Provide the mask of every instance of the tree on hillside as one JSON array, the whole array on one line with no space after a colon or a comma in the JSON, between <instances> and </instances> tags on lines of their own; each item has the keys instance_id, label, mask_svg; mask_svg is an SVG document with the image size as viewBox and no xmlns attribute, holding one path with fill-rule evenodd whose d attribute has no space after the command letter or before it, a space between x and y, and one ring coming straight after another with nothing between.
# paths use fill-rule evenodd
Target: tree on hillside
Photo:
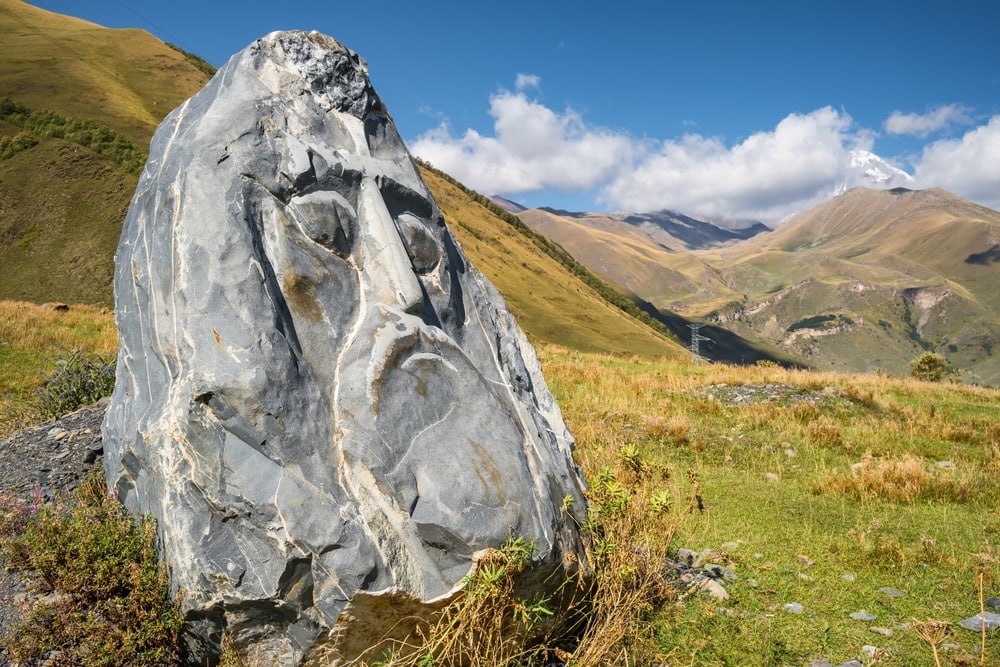
<instances>
[{"instance_id":1,"label":"tree on hillside","mask_svg":"<svg viewBox=\"0 0 1000 667\"><path fill-rule=\"evenodd\" d=\"M924 352L911 362L911 376L920 380L936 382L941 380L944 376L948 369L946 360L942 355L932 352Z\"/></svg>"}]
</instances>

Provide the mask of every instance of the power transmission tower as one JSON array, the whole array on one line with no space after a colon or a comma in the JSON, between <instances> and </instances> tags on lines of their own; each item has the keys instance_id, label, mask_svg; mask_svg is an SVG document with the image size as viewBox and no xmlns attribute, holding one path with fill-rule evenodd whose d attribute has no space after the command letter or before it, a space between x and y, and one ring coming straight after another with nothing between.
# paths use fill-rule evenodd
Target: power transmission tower
<instances>
[{"instance_id":1,"label":"power transmission tower","mask_svg":"<svg viewBox=\"0 0 1000 667\"><path fill-rule=\"evenodd\" d=\"M699 333L699 329L705 324L688 324L688 327L692 330L690 346L692 357L692 362L696 364L705 359L699 353L701 341L712 341L709 337L703 336Z\"/></svg>"}]
</instances>

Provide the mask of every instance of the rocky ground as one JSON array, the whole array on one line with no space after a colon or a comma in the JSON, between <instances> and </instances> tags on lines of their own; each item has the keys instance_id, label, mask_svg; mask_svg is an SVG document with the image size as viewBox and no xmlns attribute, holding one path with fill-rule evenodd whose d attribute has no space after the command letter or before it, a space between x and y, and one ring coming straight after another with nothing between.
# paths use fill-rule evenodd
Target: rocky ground
<instances>
[{"instance_id":1,"label":"rocky ground","mask_svg":"<svg viewBox=\"0 0 1000 667\"><path fill-rule=\"evenodd\" d=\"M0 443L0 497L38 502L50 501L57 493L71 492L102 461L103 447L100 429L107 403L106 398L96 404L82 408L55 421L25 430ZM665 564L664 574L721 602L728 599L726 584L737 579L738 573L726 564L721 552L678 549L674 561ZM18 601L26 596L29 586L14 572L2 567L0 576L0 667L11 665L2 647L2 633L22 617ZM770 385L747 388L716 390L718 401L751 402L773 400L815 400L821 396L801 396L783 386ZM990 598L983 619L989 632L1000 627L1000 599ZM878 627L875 617L863 609L851 615L855 620L872 624L872 633L891 636L895 629ZM792 601L783 606L786 613L803 613L802 605ZM873 645L862 647L862 654L872 660L879 649ZM827 661L817 659L808 667L835 667ZM837 667L860 667L863 663L855 659ZM887 596L902 595L902 591L884 589L879 592ZM978 629L979 616L962 621L976 626L967 629Z\"/></svg>"},{"instance_id":2,"label":"rocky ground","mask_svg":"<svg viewBox=\"0 0 1000 667\"><path fill-rule=\"evenodd\" d=\"M50 501L57 493L69 492L100 463L103 451L101 427L107 399L96 404L82 408L53 422L25 430L0 443L0 497L7 501L20 500L35 503ZM0 572L0 634L4 633L21 618L21 610L17 602L27 594L28 586L16 573L4 567ZM0 667L11 664L4 649L0 645Z\"/></svg>"}]
</instances>

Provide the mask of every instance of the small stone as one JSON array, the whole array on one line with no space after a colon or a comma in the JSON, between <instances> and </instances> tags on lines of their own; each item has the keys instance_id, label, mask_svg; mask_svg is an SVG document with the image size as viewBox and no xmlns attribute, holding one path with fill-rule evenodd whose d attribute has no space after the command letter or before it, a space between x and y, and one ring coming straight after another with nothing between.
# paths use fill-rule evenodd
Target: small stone
<instances>
[{"instance_id":1,"label":"small stone","mask_svg":"<svg viewBox=\"0 0 1000 667\"><path fill-rule=\"evenodd\" d=\"M748 579L744 581L746 585L751 588L758 588L759 584L757 580L755 579Z\"/></svg>"},{"instance_id":2,"label":"small stone","mask_svg":"<svg viewBox=\"0 0 1000 667\"><path fill-rule=\"evenodd\" d=\"M986 632L991 632L1000 627L1000 614L989 612L981 612L981 613L963 620L958 623L963 628L976 632L982 632L984 628Z\"/></svg>"},{"instance_id":3,"label":"small stone","mask_svg":"<svg viewBox=\"0 0 1000 667\"><path fill-rule=\"evenodd\" d=\"M795 602L787 603L782 606L784 610L790 613L796 614L800 614L805 610L802 604Z\"/></svg>"},{"instance_id":4,"label":"small stone","mask_svg":"<svg viewBox=\"0 0 1000 667\"><path fill-rule=\"evenodd\" d=\"M856 577L854 574L850 573L846 573L842 575L841 579L846 582L850 583L855 581Z\"/></svg>"},{"instance_id":5,"label":"small stone","mask_svg":"<svg viewBox=\"0 0 1000 667\"><path fill-rule=\"evenodd\" d=\"M935 464L937 468L942 469L954 469L956 466L952 461L948 460L941 460Z\"/></svg>"},{"instance_id":6,"label":"small stone","mask_svg":"<svg viewBox=\"0 0 1000 667\"><path fill-rule=\"evenodd\" d=\"M860 621L868 622L876 620L877 616L869 612L865 611L857 611L859 612L854 612L849 615L852 619Z\"/></svg>"},{"instance_id":7,"label":"small stone","mask_svg":"<svg viewBox=\"0 0 1000 667\"><path fill-rule=\"evenodd\" d=\"M894 636L894 631L889 628L877 626L874 626L869 628L871 632L881 635L888 638Z\"/></svg>"},{"instance_id":8,"label":"small stone","mask_svg":"<svg viewBox=\"0 0 1000 667\"><path fill-rule=\"evenodd\" d=\"M1000 598L995 597L991 597L985 600L985 606L988 607L994 611L1000 613Z\"/></svg>"},{"instance_id":9,"label":"small stone","mask_svg":"<svg viewBox=\"0 0 1000 667\"><path fill-rule=\"evenodd\" d=\"M54 427L49 431L47 435L55 441L59 441L63 439L68 435L68 431L60 427Z\"/></svg>"},{"instance_id":10,"label":"small stone","mask_svg":"<svg viewBox=\"0 0 1000 667\"><path fill-rule=\"evenodd\" d=\"M858 660L851 660L841 664L836 667L863 667L863 663Z\"/></svg>"},{"instance_id":11,"label":"small stone","mask_svg":"<svg viewBox=\"0 0 1000 667\"><path fill-rule=\"evenodd\" d=\"M60 460L64 459L71 454L71 450L67 449L61 452L53 457L53 460Z\"/></svg>"},{"instance_id":12,"label":"small stone","mask_svg":"<svg viewBox=\"0 0 1000 667\"><path fill-rule=\"evenodd\" d=\"M716 600L727 600L730 596L723 586L713 579L703 577L699 577L694 585L700 590Z\"/></svg>"},{"instance_id":13,"label":"small stone","mask_svg":"<svg viewBox=\"0 0 1000 667\"><path fill-rule=\"evenodd\" d=\"M812 566L815 562L810 557L804 554L797 555L797 560L800 565L807 568Z\"/></svg>"},{"instance_id":14,"label":"small stone","mask_svg":"<svg viewBox=\"0 0 1000 667\"><path fill-rule=\"evenodd\" d=\"M689 549L683 548L679 548L675 553L675 559L680 562L690 567L698 567L702 564L698 560L700 556L699 553Z\"/></svg>"},{"instance_id":15,"label":"small stone","mask_svg":"<svg viewBox=\"0 0 1000 667\"><path fill-rule=\"evenodd\" d=\"M784 450L785 455L790 458L793 458L797 456L796 450L789 448Z\"/></svg>"},{"instance_id":16,"label":"small stone","mask_svg":"<svg viewBox=\"0 0 1000 667\"><path fill-rule=\"evenodd\" d=\"M867 658L871 659L875 657L879 653L879 649L877 646L869 645L864 645L861 647L861 651Z\"/></svg>"},{"instance_id":17,"label":"small stone","mask_svg":"<svg viewBox=\"0 0 1000 667\"><path fill-rule=\"evenodd\" d=\"M904 596L906 594L904 592L894 588L890 587L881 587L877 591L891 598L899 598Z\"/></svg>"},{"instance_id":18,"label":"small stone","mask_svg":"<svg viewBox=\"0 0 1000 667\"><path fill-rule=\"evenodd\" d=\"M765 477L769 482L776 483L780 480L779 476L775 473L771 472L766 472Z\"/></svg>"},{"instance_id":19,"label":"small stone","mask_svg":"<svg viewBox=\"0 0 1000 667\"><path fill-rule=\"evenodd\" d=\"M807 663L806 667L835 667L827 659L823 658L817 658Z\"/></svg>"},{"instance_id":20,"label":"small stone","mask_svg":"<svg viewBox=\"0 0 1000 667\"><path fill-rule=\"evenodd\" d=\"M797 573L797 578L802 581L809 583L814 581L813 577L807 574L803 573Z\"/></svg>"},{"instance_id":21,"label":"small stone","mask_svg":"<svg viewBox=\"0 0 1000 667\"><path fill-rule=\"evenodd\" d=\"M734 541L730 541L721 545L720 548L723 551L729 552L736 551L739 547L738 542Z\"/></svg>"}]
</instances>

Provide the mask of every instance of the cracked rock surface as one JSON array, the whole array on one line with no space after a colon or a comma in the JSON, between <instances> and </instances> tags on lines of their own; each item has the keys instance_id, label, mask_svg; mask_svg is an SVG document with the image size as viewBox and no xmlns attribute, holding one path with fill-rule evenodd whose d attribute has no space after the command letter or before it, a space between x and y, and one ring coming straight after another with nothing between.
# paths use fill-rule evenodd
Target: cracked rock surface
<instances>
[{"instance_id":1,"label":"cracked rock surface","mask_svg":"<svg viewBox=\"0 0 1000 667\"><path fill-rule=\"evenodd\" d=\"M581 478L571 456L572 439L542 377L534 352L494 288L467 260L432 199L357 54L319 33L284 32L267 35L233 57L203 90L168 115L158 130L125 223L116 259L115 298L120 341L116 386L103 426L107 482L131 510L155 516L173 588L182 592L194 657L215 653L223 630L262 664L332 663L353 657L408 616L418 617L454 592L484 549L501 546L512 534L530 539L537 550L529 585L557 584L564 570L587 565L578 529L585 511Z\"/></svg>"}]
</instances>

